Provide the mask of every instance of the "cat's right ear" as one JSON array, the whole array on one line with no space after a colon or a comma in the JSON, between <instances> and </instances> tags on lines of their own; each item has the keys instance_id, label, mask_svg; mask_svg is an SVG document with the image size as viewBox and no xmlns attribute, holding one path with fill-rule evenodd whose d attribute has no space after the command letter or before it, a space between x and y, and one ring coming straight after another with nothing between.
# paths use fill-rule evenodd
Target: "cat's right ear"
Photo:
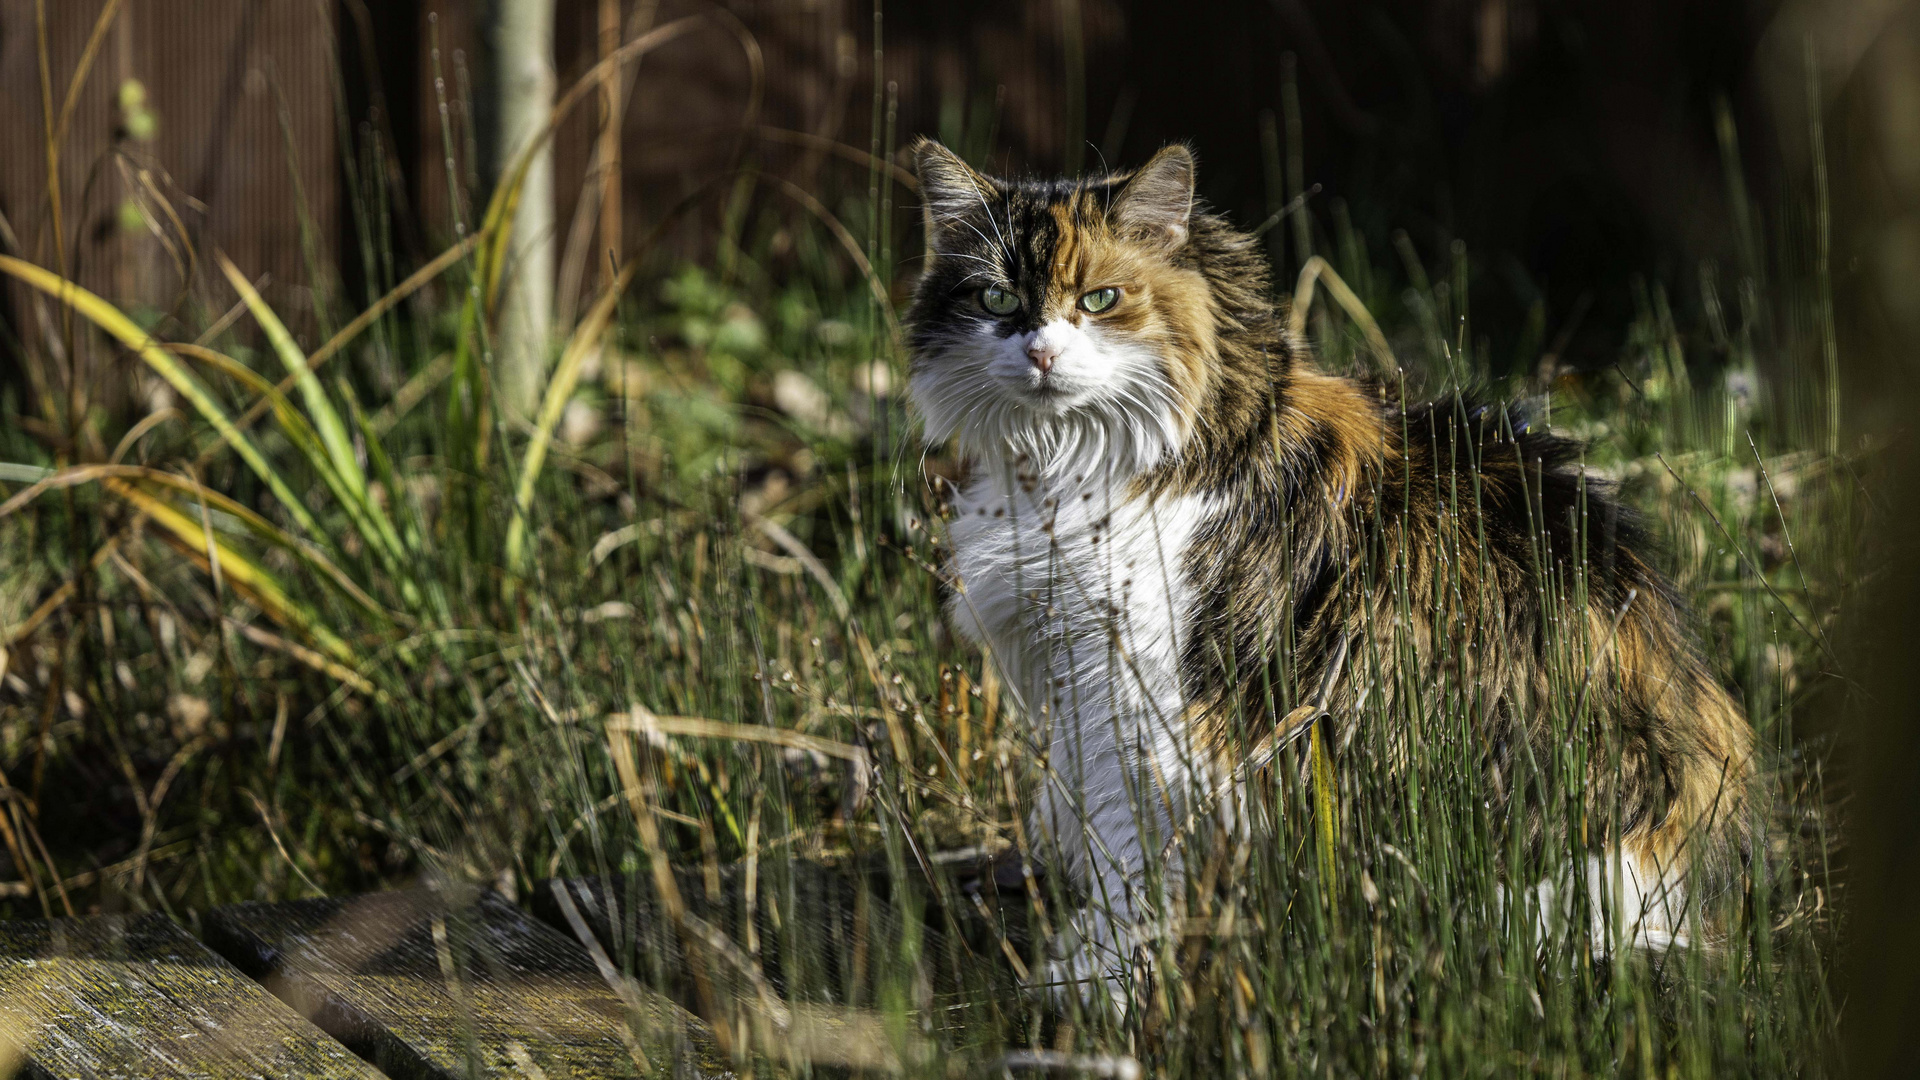
<instances>
[{"instance_id":1,"label":"cat's right ear","mask_svg":"<svg viewBox=\"0 0 1920 1080\"><path fill-rule=\"evenodd\" d=\"M1109 215L1118 232L1171 249L1184 245L1188 238L1194 199L1194 158L1188 146L1176 143L1162 149L1126 183L1113 201Z\"/></svg>"},{"instance_id":2,"label":"cat's right ear","mask_svg":"<svg viewBox=\"0 0 1920 1080\"><path fill-rule=\"evenodd\" d=\"M916 142L913 151L929 246L937 247L948 231L956 229L958 221L984 207L999 194L992 180L970 167L957 155L935 140L923 137Z\"/></svg>"}]
</instances>

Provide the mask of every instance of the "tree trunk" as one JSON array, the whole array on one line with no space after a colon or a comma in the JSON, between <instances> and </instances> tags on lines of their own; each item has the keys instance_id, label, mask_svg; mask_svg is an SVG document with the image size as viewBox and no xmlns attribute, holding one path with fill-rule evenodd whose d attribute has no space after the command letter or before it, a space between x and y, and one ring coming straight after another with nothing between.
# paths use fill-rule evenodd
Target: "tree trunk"
<instances>
[{"instance_id":1,"label":"tree trunk","mask_svg":"<svg viewBox=\"0 0 1920 1080\"><path fill-rule=\"evenodd\" d=\"M528 420L537 407L550 353L556 257L553 153L550 142L535 158L523 184L510 242L495 364L495 388L505 419ZM495 0L493 31L500 130L499 159L503 169L540 133L554 104L556 88L553 54L554 0Z\"/></svg>"}]
</instances>

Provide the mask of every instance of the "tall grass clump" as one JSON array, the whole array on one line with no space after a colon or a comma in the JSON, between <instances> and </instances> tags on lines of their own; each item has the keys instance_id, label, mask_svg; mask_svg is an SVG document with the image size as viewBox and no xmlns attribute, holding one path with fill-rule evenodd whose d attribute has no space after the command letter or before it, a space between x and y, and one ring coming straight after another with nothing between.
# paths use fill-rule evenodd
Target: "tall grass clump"
<instances>
[{"instance_id":1,"label":"tall grass clump","mask_svg":"<svg viewBox=\"0 0 1920 1080\"><path fill-rule=\"evenodd\" d=\"M1515 772L1546 824L1531 844L1484 779L1470 693L1442 677L1367 696L1358 716L1316 720L1247 779L1247 836L1190 824L1184 913L1119 1011L1029 989L1077 899L1057 879L1015 873L1039 765L1024 722L987 661L944 626L942 502L957 463L920 445L903 402L895 285L914 272L911 185L893 162L892 104L876 86L874 144L821 192L755 171L753 155L664 214L716 213L723 226L710 258L670 257L650 242L619 257L561 342L536 415L517 425L492 406L493 332L524 151L493 188L453 200L485 209L410 277L387 273L329 337L310 339L221 254L199 252L194 295L221 299L173 322L146 324L16 247L0 263L42 318L8 329L55 387L59 332L117 356L116 376L165 385L170 405L139 417L65 413L61 394L7 406L34 424L0 423L0 629L8 915L158 908L189 922L208 906L450 880L481 883L533 903L551 879L599 878L599 916L625 975L682 997L742 1060L782 1074L836 1067L943 1077L1039 1070L1086 1075L1794 1075L1833 1072L1833 836L1824 766L1843 675L1831 643L1846 614L1870 455L1836 428L1820 292L1805 266L1703 268L1696 311L1649 281L1615 364L1595 372L1561 371L1544 339L1493 356L1469 316L1478 272L1462 247L1354 234L1344 214L1296 199L1287 227L1323 254L1286 267L1296 320L1330 370L1386 372L1412 398L1470 384L1588 441L1588 465L1651 519L1705 641L1754 720L1765 781L1748 808L1763 842L1738 886L1694 899L1700 933L1670 952L1623 949L1589 930L1615 886L1584 877L1588 846L1621 822L1587 815L1580 782L1616 743L1584 695L1590 627L1551 628L1553 750ZM686 30L674 22L633 41L562 99L556 118L630 60ZM1398 579L1361 582L1407 606L1457 603L1459 581L1422 596ZM1315 703L1316 687L1295 685L1282 650L1273 716ZM1346 661L1362 681L1422 670L1383 653ZM1567 882L1563 902L1542 905L1531 882ZM955 147L991 143L971 129L940 133ZM394 264L368 227L366 265ZM1535 584L1580 592L1582 574ZM1471 649L1473 628L1432 648Z\"/></svg>"}]
</instances>

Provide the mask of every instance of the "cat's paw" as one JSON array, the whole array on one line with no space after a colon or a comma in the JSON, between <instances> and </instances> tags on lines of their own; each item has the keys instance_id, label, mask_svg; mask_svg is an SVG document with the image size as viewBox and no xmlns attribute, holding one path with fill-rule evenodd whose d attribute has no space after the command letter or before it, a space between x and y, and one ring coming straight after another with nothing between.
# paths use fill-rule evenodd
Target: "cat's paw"
<instances>
[{"instance_id":1,"label":"cat's paw","mask_svg":"<svg viewBox=\"0 0 1920 1080\"><path fill-rule=\"evenodd\" d=\"M1088 1013L1109 1013L1116 1018L1124 1016L1130 1001L1126 968L1108 963L1090 949L1076 949L1068 955L1049 960L1045 967L1041 988L1059 1013L1071 1014L1076 1007Z\"/></svg>"},{"instance_id":2,"label":"cat's paw","mask_svg":"<svg viewBox=\"0 0 1920 1080\"><path fill-rule=\"evenodd\" d=\"M1035 981L1035 989L1041 991L1062 1015L1071 1015L1076 1007L1084 1014L1101 1014L1117 1021L1140 1009L1148 999L1154 975L1153 955L1139 931L1117 934L1097 928L1088 933L1076 926L1055 942L1056 951ZM1106 920L1091 919L1098 924Z\"/></svg>"}]
</instances>

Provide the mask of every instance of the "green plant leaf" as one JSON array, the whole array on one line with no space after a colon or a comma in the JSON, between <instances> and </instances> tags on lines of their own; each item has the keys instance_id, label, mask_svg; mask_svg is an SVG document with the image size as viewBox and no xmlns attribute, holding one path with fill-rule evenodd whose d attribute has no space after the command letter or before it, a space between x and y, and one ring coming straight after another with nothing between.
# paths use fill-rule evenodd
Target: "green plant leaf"
<instances>
[{"instance_id":1,"label":"green plant leaf","mask_svg":"<svg viewBox=\"0 0 1920 1080\"><path fill-rule=\"evenodd\" d=\"M276 622L302 634L333 659L353 669L360 661L350 646L320 620L312 610L289 597L285 589L270 572L208 534L200 523L166 500L145 491L127 480L108 477L102 483L146 514L176 547L199 563L206 564L210 545L219 562L223 580Z\"/></svg>"},{"instance_id":2,"label":"green plant leaf","mask_svg":"<svg viewBox=\"0 0 1920 1080\"><path fill-rule=\"evenodd\" d=\"M351 508L369 546L385 552L391 565L402 557L403 547L396 531L383 511L367 497L367 480L356 459L348 429L307 361L306 354L296 344L282 322L224 253L215 253L224 274L264 330L275 351L289 371L295 377L312 424L326 450L334 472L340 482L338 494Z\"/></svg>"},{"instance_id":3,"label":"green plant leaf","mask_svg":"<svg viewBox=\"0 0 1920 1080\"><path fill-rule=\"evenodd\" d=\"M514 513L506 541L506 564L510 573L517 573L524 551L527 515L531 508L536 483L551 442L552 434L576 387L586 358L599 343L637 269L637 262L629 261L608 285L568 341L536 416L535 428L524 457L518 480Z\"/></svg>"},{"instance_id":4,"label":"green plant leaf","mask_svg":"<svg viewBox=\"0 0 1920 1080\"><path fill-rule=\"evenodd\" d=\"M246 464L267 485L287 513L304 532L315 537L324 535L302 502L240 429L229 419L214 397L147 332L107 301L50 271L13 257L0 255L0 270L49 295L74 310L127 347L186 399L235 450Z\"/></svg>"}]
</instances>

